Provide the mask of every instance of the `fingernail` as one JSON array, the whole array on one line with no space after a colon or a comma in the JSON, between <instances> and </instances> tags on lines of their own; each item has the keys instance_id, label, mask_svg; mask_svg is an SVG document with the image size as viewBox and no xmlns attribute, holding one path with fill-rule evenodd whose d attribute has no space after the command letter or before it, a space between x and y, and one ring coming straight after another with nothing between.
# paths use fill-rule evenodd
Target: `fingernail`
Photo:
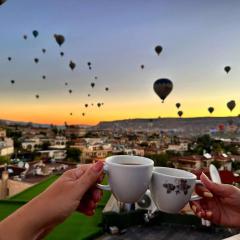
<instances>
[{"instance_id":1,"label":"fingernail","mask_svg":"<svg viewBox=\"0 0 240 240\"><path fill-rule=\"evenodd\" d=\"M98 173L101 172L102 168L103 170L103 162L99 161L93 165L92 169L96 172Z\"/></svg>"},{"instance_id":2,"label":"fingernail","mask_svg":"<svg viewBox=\"0 0 240 240\"><path fill-rule=\"evenodd\" d=\"M212 198L213 196L214 195L210 192L205 192L204 191L203 196L207 198Z\"/></svg>"},{"instance_id":3,"label":"fingernail","mask_svg":"<svg viewBox=\"0 0 240 240\"><path fill-rule=\"evenodd\" d=\"M205 173L203 172L200 174L205 177L204 178L208 179L209 181L209 179Z\"/></svg>"},{"instance_id":4,"label":"fingernail","mask_svg":"<svg viewBox=\"0 0 240 240\"><path fill-rule=\"evenodd\" d=\"M194 212L195 214L197 209L197 208L194 204L192 207L192 209Z\"/></svg>"},{"instance_id":5,"label":"fingernail","mask_svg":"<svg viewBox=\"0 0 240 240\"><path fill-rule=\"evenodd\" d=\"M206 215L207 217L211 217L212 216L212 212L210 211L206 211Z\"/></svg>"}]
</instances>

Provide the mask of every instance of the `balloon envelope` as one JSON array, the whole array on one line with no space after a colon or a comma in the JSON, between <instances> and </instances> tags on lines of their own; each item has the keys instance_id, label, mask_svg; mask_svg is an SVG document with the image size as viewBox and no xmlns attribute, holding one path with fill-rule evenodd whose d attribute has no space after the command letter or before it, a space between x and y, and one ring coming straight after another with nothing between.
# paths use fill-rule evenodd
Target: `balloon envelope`
<instances>
[{"instance_id":1,"label":"balloon envelope","mask_svg":"<svg viewBox=\"0 0 240 240\"><path fill-rule=\"evenodd\" d=\"M5 0L0 0L0 5L1 5L7 1Z\"/></svg>"},{"instance_id":2,"label":"balloon envelope","mask_svg":"<svg viewBox=\"0 0 240 240\"><path fill-rule=\"evenodd\" d=\"M178 111L178 116L181 117L182 117L183 113L183 111Z\"/></svg>"},{"instance_id":3,"label":"balloon envelope","mask_svg":"<svg viewBox=\"0 0 240 240\"><path fill-rule=\"evenodd\" d=\"M231 111L235 108L236 104L237 103L233 100L232 100L228 102L227 105L228 109Z\"/></svg>"},{"instance_id":4,"label":"balloon envelope","mask_svg":"<svg viewBox=\"0 0 240 240\"><path fill-rule=\"evenodd\" d=\"M155 52L158 54L156 55L160 55L160 54L162 51L162 47L159 45L155 47Z\"/></svg>"},{"instance_id":5,"label":"balloon envelope","mask_svg":"<svg viewBox=\"0 0 240 240\"><path fill-rule=\"evenodd\" d=\"M211 115L214 111L214 108L213 107L209 107L208 110Z\"/></svg>"},{"instance_id":6,"label":"balloon envelope","mask_svg":"<svg viewBox=\"0 0 240 240\"><path fill-rule=\"evenodd\" d=\"M35 29L32 33L35 38L39 35L38 31L36 30Z\"/></svg>"},{"instance_id":7,"label":"balloon envelope","mask_svg":"<svg viewBox=\"0 0 240 240\"><path fill-rule=\"evenodd\" d=\"M71 69L71 70L75 70L74 69L76 66L76 64L72 61L70 61L69 66Z\"/></svg>"},{"instance_id":8,"label":"balloon envelope","mask_svg":"<svg viewBox=\"0 0 240 240\"><path fill-rule=\"evenodd\" d=\"M164 78L160 79L159 79L154 82L153 88L155 92L160 98L160 100L161 98L163 103L165 99L168 95L169 95L173 88L173 84L171 80Z\"/></svg>"},{"instance_id":9,"label":"balloon envelope","mask_svg":"<svg viewBox=\"0 0 240 240\"><path fill-rule=\"evenodd\" d=\"M231 67L229 66L225 66L224 69L226 73L229 73L231 69Z\"/></svg>"},{"instance_id":10,"label":"balloon envelope","mask_svg":"<svg viewBox=\"0 0 240 240\"><path fill-rule=\"evenodd\" d=\"M176 103L176 107L179 108L180 108L181 104L182 103Z\"/></svg>"},{"instance_id":11,"label":"balloon envelope","mask_svg":"<svg viewBox=\"0 0 240 240\"><path fill-rule=\"evenodd\" d=\"M59 46L61 46L65 41L65 37L63 35L59 34L54 34L54 37Z\"/></svg>"}]
</instances>

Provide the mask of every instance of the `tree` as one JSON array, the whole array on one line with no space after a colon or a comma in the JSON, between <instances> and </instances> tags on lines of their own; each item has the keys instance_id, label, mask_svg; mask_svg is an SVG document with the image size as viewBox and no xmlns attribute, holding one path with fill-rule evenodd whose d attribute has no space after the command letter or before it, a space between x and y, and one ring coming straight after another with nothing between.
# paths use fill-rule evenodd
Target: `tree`
<instances>
[{"instance_id":1,"label":"tree","mask_svg":"<svg viewBox=\"0 0 240 240\"><path fill-rule=\"evenodd\" d=\"M39 147L43 150L48 150L50 145L51 145L49 141L47 141L43 142L43 144Z\"/></svg>"},{"instance_id":2,"label":"tree","mask_svg":"<svg viewBox=\"0 0 240 240\"><path fill-rule=\"evenodd\" d=\"M240 162L237 161L233 161L232 164L232 169L235 171L240 170Z\"/></svg>"},{"instance_id":3,"label":"tree","mask_svg":"<svg viewBox=\"0 0 240 240\"><path fill-rule=\"evenodd\" d=\"M213 164L218 170L221 166L221 165L218 161L215 160L210 163Z\"/></svg>"},{"instance_id":4,"label":"tree","mask_svg":"<svg viewBox=\"0 0 240 240\"><path fill-rule=\"evenodd\" d=\"M154 162L154 166L170 167L171 165L170 156L167 154L156 154L152 155L146 155L146 157L152 159Z\"/></svg>"},{"instance_id":5,"label":"tree","mask_svg":"<svg viewBox=\"0 0 240 240\"><path fill-rule=\"evenodd\" d=\"M9 164L10 162L10 161L9 157L5 156L0 156L0 165L5 164Z\"/></svg>"},{"instance_id":6,"label":"tree","mask_svg":"<svg viewBox=\"0 0 240 240\"><path fill-rule=\"evenodd\" d=\"M79 162L80 160L81 153L80 149L76 148L68 148L66 153L67 155L67 159L68 159L75 162Z\"/></svg>"}]
</instances>

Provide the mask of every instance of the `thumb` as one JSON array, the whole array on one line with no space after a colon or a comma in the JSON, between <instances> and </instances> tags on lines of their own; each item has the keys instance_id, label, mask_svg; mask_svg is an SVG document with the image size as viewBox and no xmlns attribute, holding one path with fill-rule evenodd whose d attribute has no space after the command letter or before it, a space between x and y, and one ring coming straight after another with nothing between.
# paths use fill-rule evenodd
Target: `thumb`
<instances>
[{"instance_id":1,"label":"thumb","mask_svg":"<svg viewBox=\"0 0 240 240\"><path fill-rule=\"evenodd\" d=\"M98 162L94 164L89 168L85 171L85 172L77 181L78 194L80 197L80 198L87 192L89 188L95 184L97 184L96 183L98 179L101 175L103 170L103 162L99 161Z\"/></svg>"},{"instance_id":2,"label":"thumb","mask_svg":"<svg viewBox=\"0 0 240 240\"><path fill-rule=\"evenodd\" d=\"M223 197L228 196L231 192L231 186L224 184L215 183L210 180L203 172L200 177L200 179L203 184L213 195Z\"/></svg>"}]
</instances>

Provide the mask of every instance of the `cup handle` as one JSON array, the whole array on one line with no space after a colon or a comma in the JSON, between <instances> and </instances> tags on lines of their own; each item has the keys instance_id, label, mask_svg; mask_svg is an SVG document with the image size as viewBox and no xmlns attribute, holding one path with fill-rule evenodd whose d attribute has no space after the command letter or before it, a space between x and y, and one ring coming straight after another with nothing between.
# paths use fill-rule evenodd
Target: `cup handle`
<instances>
[{"instance_id":1,"label":"cup handle","mask_svg":"<svg viewBox=\"0 0 240 240\"><path fill-rule=\"evenodd\" d=\"M110 185L106 185L98 184L96 185L97 187L98 188L105 191L111 191L111 189ZM104 173L108 173L108 171L109 173L108 168L106 163L103 168L104 172Z\"/></svg>"},{"instance_id":2,"label":"cup handle","mask_svg":"<svg viewBox=\"0 0 240 240\"><path fill-rule=\"evenodd\" d=\"M188 201L195 201L203 199L202 198L202 197L198 195L194 195L190 197L192 198ZM196 180L196 184L200 184L202 185L204 184L200 181L202 180Z\"/></svg>"}]
</instances>

